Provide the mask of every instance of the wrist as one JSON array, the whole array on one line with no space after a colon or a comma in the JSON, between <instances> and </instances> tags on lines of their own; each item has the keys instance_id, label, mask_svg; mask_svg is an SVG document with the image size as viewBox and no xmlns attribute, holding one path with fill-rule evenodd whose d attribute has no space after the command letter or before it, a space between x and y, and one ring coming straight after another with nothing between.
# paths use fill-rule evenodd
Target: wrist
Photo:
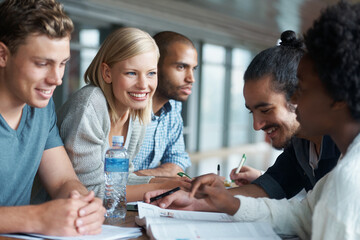
<instances>
[{"instance_id":1,"label":"wrist","mask_svg":"<svg viewBox=\"0 0 360 240\"><path fill-rule=\"evenodd\" d=\"M224 206L226 206L224 210L224 212L230 215L234 215L238 210L240 207L240 199L236 198L232 196L231 197L229 200L229 203Z\"/></svg>"},{"instance_id":2,"label":"wrist","mask_svg":"<svg viewBox=\"0 0 360 240\"><path fill-rule=\"evenodd\" d=\"M43 204L39 204L41 205L32 205L24 206L20 211L22 212L22 216L18 216L23 219L21 229L18 229L22 232L29 233L43 233L43 231L42 226L43 226L41 218L42 208Z\"/></svg>"}]
</instances>

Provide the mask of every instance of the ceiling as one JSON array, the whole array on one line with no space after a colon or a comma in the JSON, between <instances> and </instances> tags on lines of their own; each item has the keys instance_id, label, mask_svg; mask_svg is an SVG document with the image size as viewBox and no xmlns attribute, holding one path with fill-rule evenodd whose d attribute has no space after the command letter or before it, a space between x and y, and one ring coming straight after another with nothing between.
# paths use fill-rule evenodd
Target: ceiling
<instances>
[{"instance_id":1,"label":"ceiling","mask_svg":"<svg viewBox=\"0 0 360 240\"><path fill-rule=\"evenodd\" d=\"M301 34L309 27L315 18L319 16L322 8L337 2L336 0L60 0L72 17L96 24L112 23L130 26L140 27L146 30L156 32L156 31L171 30L180 32L194 39L225 45L244 45L257 49L274 45L279 37L282 31L290 29Z\"/></svg>"}]
</instances>

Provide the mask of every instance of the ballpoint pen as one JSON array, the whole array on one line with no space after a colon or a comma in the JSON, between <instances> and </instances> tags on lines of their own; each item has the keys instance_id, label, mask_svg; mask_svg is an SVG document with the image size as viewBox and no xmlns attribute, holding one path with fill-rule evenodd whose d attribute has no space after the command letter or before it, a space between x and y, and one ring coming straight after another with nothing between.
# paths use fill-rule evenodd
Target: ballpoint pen
<instances>
[{"instance_id":1,"label":"ballpoint pen","mask_svg":"<svg viewBox=\"0 0 360 240\"><path fill-rule=\"evenodd\" d=\"M150 203L154 201L158 200L175 192L181 189L179 188L181 187L177 187L175 188L170 190L157 196L150 198Z\"/></svg>"}]
</instances>

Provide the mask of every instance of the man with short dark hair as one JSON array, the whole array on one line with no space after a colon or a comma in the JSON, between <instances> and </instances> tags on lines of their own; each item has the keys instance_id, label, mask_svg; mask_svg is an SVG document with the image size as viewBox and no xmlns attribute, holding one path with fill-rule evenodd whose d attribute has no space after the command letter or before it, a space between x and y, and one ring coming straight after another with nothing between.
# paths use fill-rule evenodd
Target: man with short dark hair
<instances>
[{"instance_id":1,"label":"man with short dark hair","mask_svg":"<svg viewBox=\"0 0 360 240\"><path fill-rule=\"evenodd\" d=\"M194 76L194 71L197 66L197 52L191 40L181 34L168 31L155 34L154 38L159 48L160 53L160 57L158 65L158 86L153 97L153 110L152 121L147 127L142 147L137 155L133 160L133 163L137 174L141 175L164 176L176 176L177 172L182 172L191 165L190 159L185 149L183 134L183 121L181 115L181 111L182 107L181 102L186 101L191 93L192 85L195 81Z\"/></svg>"},{"instance_id":2,"label":"man with short dark hair","mask_svg":"<svg viewBox=\"0 0 360 240\"><path fill-rule=\"evenodd\" d=\"M0 5L0 150L1 154L0 159L1 164L0 173L0 233L22 232L61 236L71 236L100 233L105 211L101 199L95 198L93 192L89 193L77 178L63 145L56 126L56 117L52 96L56 87L61 84L66 63L70 57L70 35L73 29L73 24L70 18L64 13L61 5L53 0L5 0ZM50 195L54 200L38 205L29 205L32 186L37 172Z\"/></svg>"}]
</instances>

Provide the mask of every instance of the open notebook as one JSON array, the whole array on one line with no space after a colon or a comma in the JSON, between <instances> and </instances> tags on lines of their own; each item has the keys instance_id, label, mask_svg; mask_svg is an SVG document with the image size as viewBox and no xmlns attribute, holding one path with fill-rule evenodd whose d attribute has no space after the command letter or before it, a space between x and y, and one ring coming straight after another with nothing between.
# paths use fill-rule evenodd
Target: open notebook
<instances>
[{"instance_id":1,"label":"open notebook","mask_svg":"<svg viewBox=\"0 0 360 240\"><path fill-rule=\"evenodd\" d=\"M146 228L147 235L152 239L197 239L270 239L280 239L280 237L276 234L268 223L262 222L234 222L232 217L226 214L222 213L206 212L186 211L163 209L156 206L140 202L138 204L138 211L139 215L135 220L138 225Z\"/></svg>"}]
</instances>

